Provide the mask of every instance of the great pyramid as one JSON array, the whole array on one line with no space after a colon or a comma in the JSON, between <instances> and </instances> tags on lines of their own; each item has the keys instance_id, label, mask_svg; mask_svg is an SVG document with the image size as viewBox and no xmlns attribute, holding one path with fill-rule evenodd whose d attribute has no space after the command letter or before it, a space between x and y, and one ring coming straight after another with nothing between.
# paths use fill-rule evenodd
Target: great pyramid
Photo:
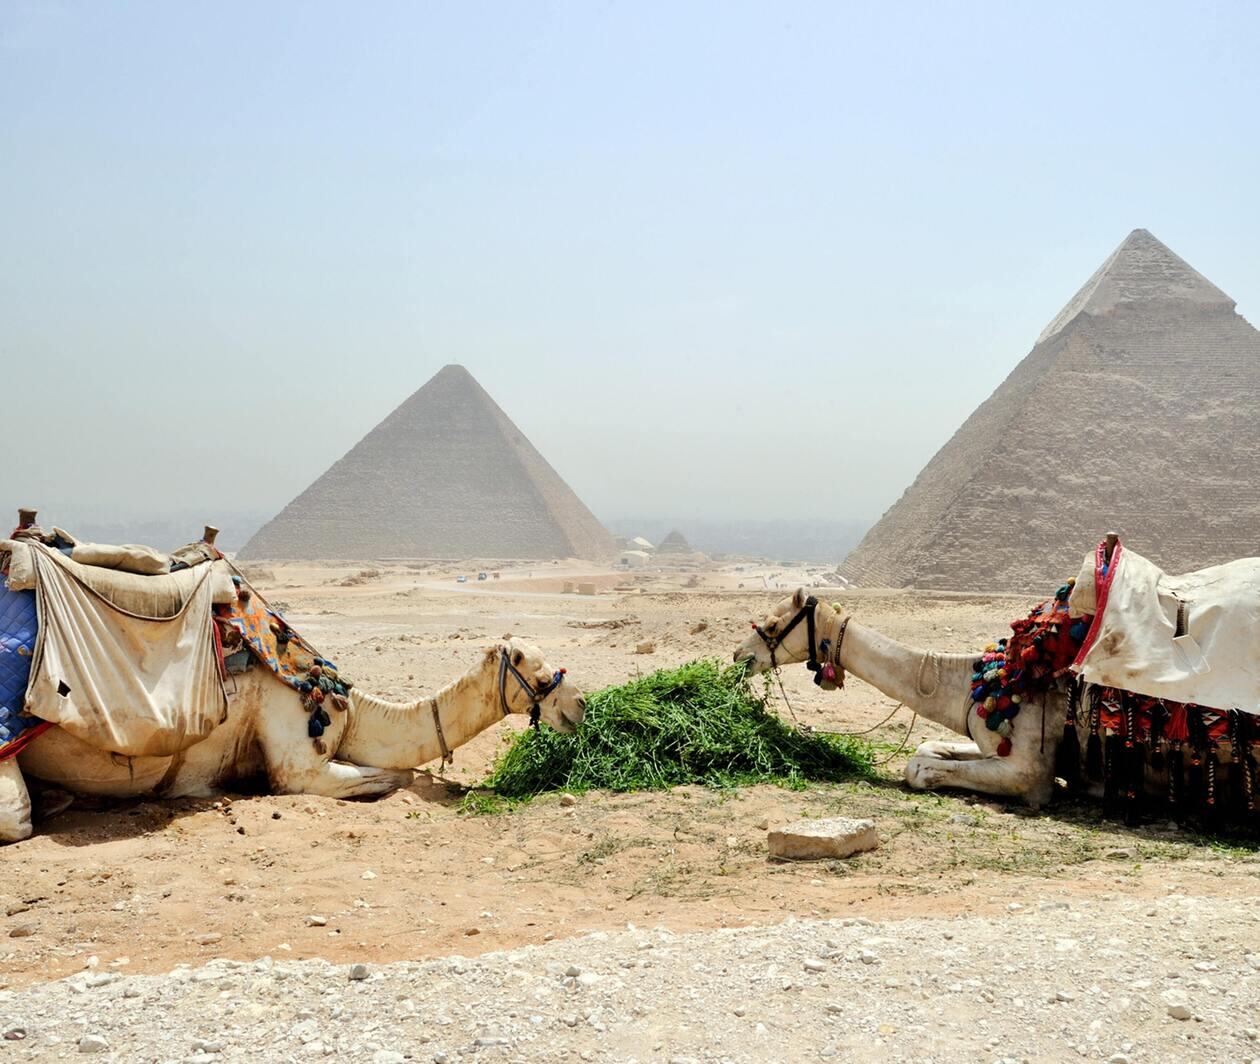
<instances>
[{"instance_id":1,"label":"great pyramid","mask_svg":"<svg viewBox=\"0 0 1260 1064\"><path fill-rule=\"evenodd\" d=\"M1132 232L1042 333L1032 350L988 399L981 404L844 561L839 573L862 586L1045 591L1077 571L1083 555L1110 530L1169 571L1181 572L1260 552L1260 334L1235 311L1235 302L1142 228Z\"/></svg>"},{"instance_id":2,"label":"great pyramid","mask_svg":"<svg viewBox=\"0 0 1260 1064\"><path fill-rule=\"evenodd\" d=\"M240 558L310 559L461 558L543 559L569 557L603 559L615 553L612 537L462 365L446 365L268 523L241 549Z\"/></svg>"}]
</instances>

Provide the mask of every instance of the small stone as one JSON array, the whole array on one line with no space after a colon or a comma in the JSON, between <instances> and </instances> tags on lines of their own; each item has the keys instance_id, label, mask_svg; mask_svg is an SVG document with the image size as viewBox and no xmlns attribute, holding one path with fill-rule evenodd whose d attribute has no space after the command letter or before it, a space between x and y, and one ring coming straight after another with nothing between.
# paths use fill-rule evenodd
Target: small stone
<instances>
[{"instance_id":1,"label":"small stone","mask_svg":"<svg viewBox=\"0 0 1260 1064\"><path fill-rule=\"evenodd\" d=\"M950 815L948 823L959 826L969 826L973 827L978 825L979 821L975 816L968 814L959 814Z\"/></svg>"},{"instance_id":2,"label":"small stone","mask_svg":"<svg viewBox=\"0 0 1260 1064\"><path fill-rule=\"evenodd\" d=\"M221 941L223 937L222 933L208 932L197 935L194 940L198 945L212 945Z\"/></svg>"},{"instance_id":3,"label":"small stone","mask_svg":"<svg viewBox=\"0 0 1260 1064\"><path fill-rule=\"evenodd\" d=\"M367 980L369 973L367 966L362 963L356 963L351 966L348 973L348 978L353 981L358 981Z\"/></svg>"},{"instance_id":4,"label":"small stone","mask_svg":"<svg viewBox=\"0 0 1260 1064\"><path fill-rule=\"evenodd\" d=\"M860 852L874 849L880 844L873 820L836 817L799 820L768 832L769 856L784 859L807 859L844 858Z\"/></svg>"},{"instance_id":5,"label":"small stone","mask_svg":"<svg viewBox=\"0 0 1260 1064\"><path fill-rule=\"evenodd\" d=\"M577 797L570 793L561 793L559 800L559 804L561 807L568 808L575 806L577 803Z\"/></svg>"},{"instance_id":6,"label":"small stone","mask_svg":"<svg viewBox=\"0 0 1260 1064\"><path fill-rule=\"evenodd\" d=\"M1131 1058L1127 1055L1123 1053L1116 1053L1108 1058L1108 1064L1131 1064Z\"/></svg>"},{"instance_id":7,"label":"small stone","mask_svg":"<svg viewBox=\"0 0 1260 1064\"><path fill-rule=\"evenodd\" d=\"M1110 859L1119 860L1133 860L1136 856L1136 851L1130 847L1119 847L1106 850L1106 857Z\"/></svg>"},{"instance_id":8,"label":"small stone","mask_svg":"<svg viewBox=\"0 0 1260 1064\"><path fill-rule=\"evenodd\" d=\"M361 880L373 880L377 878L377 874L369 868L361 874Z\"/></svg>"},{"instance_id":9,"label":"small stone","mask_svg":"<svg viewBox=\"0 0 1260 1064\"><path fill-rule=\"evenodd\" d=\"M78 1043L78 1051L81 1053L95 1053L108 1051L110 1047L109 1042L102 1036L95 1034L89 1034L82 1037Z\"/></svg>"},{"instance_id":10,"label":"small stone","mask_svg":"<svg viewBox=\"0 0 1260 1064\"><path fill-rule=\"evenodd\" d=\"M18 1027L5 1031L2 1038L7 1041L20 1041L25 1039L27 1033L24 1027Z\"/></svg>"},{"instance_id":11,"label":"small stone","mask_svg":"<svg viewBox=\"0 0 1260 1064\"><path fill-rule=\"evenodd\" d=\"M404 1055L400 1052L382 1049L377 1051L372 1058L373 1064L402 1064L405 1060Z\"/></svg>"},{"instance_id":12,"label":"small stone","mask_svg":"<svg viewBox=\"0 0 1260 1064\"><path fill-rule=\"evenodd\" d=\"M1061 990L1055 993L1055 1001L1063 1003L1069 1003L1076 1000L1076 994L1070 991Z\"/></svg>"},{"instance_id":13,"label":"small stone","mask_svg":"<svg viewBox=\"0 0 1260 1064\"><path fill-rule=\"evenodd\" d=\"M475 927L471 927L465 930L464 934L469 937L476 936L481 933L479 928Z\"/></svg>"},{"instance_id":14,"label":"small stone","mask_svg":"<svg viewBox=\"0 0 1260 1064\"><path fill-rule=\"evenodd\" d=\"M11 928L9 932L9 937L14 938L30 937L36 932L36 925L30 924L20 924Z\"/></svg>"},{"instance_id":15,"label":"small stone","mask_svg":"<svg viewBox=\"0 0 1260 1064\"><path fill-rule=\"evenodd\" d=\"M569 965L565 971L565 976L571 978L576 978L582 974L582 969L575 965Z\"/></svg>"},{"instance_id":16,"label":"small stone","mask_svg":"<svg viewBox=\"0 0 1260 1064\"><path fill-rule=\"evenodd\" d=\"M655 643L649 640L637 643L635 649L635 654L640 655L649 655L655 652Z\"/></svg>"},{"instance_id":17,"label":"small stone","mask_svg":"<svg viewBox=\"0 0 1260 1064\"><path fill-rule=\"evenodd\" d=\"M448 1055L444 1052L438 1051L433 1056L433 1064L448 1064Z\"/></svg>"},{"instance_id":18,"label":"small stone","mask_svg":"<svg viewBox=\"0 0 1260 1064\"><path fill-rule=\"evenodd\" d=\"M474 1045L478 1047L485 1047L504 1046L508 1044L509 1040L503 1037L489 1036L484 1036L476 1039Z\"/></svg>"},{"instance_id":19,"label":"small stone","mask_svg":"<svg viewBox=\"0 0 1260 1064\"><path fill-rule=\"evenodd\" d=\"M1185 996L1175 991L1171 991L1164 994L1163 998L1166 1008L1167 1014L1174 1019L1184 1021L1192 1018L1193 1013Z\"/></svg>"},{"instance_id":20,"label":"small stone","mask_svg":"<svg viewBox=\"0 0 1260 1064\"><path fill-rule=\"evenodd\" d=\"M223 1045L218 1042L202 1039L198 1039L193 1042L192 1048L194 1053L209 1055L223 1053Z\"/></svg>"},{"instance_id":21,"label":"small stone","mask_svg":"<svg viewBox=\"0 0 1260 1064\"><path fill-rule=\"evenodd\" d=\"M873 952L867 949L861 949L858 953L858 958L863 964L870 965L874 964L878 962L878 956Z\"/></svg>"},{"instance_id":22,"label":"small stone","mask_svg":"<svg viewBox=\"0 0 1260 1064\"><path fill-rule=\"evenodd\" d=\"M816 973L826 972L828 968L827 964L823 961L811 958L804 961L804 967L807 972Z\"/></svg>"},{"instance_id":23,"label":"small stone","mask_svg":"<svg viewBox=\"0 0 1260 1064\"><path fill-rule=\"evenodd\" d=\"M308 915L305 919L306 926L319 927L327 926L327 917L320 915Z\"/></svg>"},{"instance_id":24,"label":"small stone","mask_svg":"<svg viewBox=\"0 0 1260 1064\"><path fill-rule=\"evenodd\" d=\"M140 989L134 986L127 986L123 992L123 997L129 999L139 998L141 995Z\"/></svg>"}]
</instances>

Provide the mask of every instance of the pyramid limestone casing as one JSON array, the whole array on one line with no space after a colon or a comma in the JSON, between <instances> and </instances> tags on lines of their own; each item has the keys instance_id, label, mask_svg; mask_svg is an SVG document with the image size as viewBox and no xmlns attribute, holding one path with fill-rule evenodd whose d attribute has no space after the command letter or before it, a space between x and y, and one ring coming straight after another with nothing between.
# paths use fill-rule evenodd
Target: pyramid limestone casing
<instances>
[{"instance_id":1,"label":"pyramid limestone casing","mask_svg":"<svg viewBox=\"0 0 1260 1064\"><path fill-rule=\"evenodd\" d=\"M571 557L603 559L614 554L613 538L463 366L448 365L401 405L255 535L240 552L240 558L308 559L463 558L541 559Z\"/></svg>"},{"instance_id":2,"label":"pyramid limestone casing","mask_svg":"<svg viewBox=\"0 0 1260 1064\"><path fill-rule=\"evenodd\" d=\"M840 566L840 574L862 585L961 590L1046 591L1078 571L1082 556L1110 530L1171 572L1184 572L1260 551L1260 334L1234 311L1234 302L1144 230L1135 230L1047 328L1029 354L944 446Z\"/></svg>"}]
</instances>

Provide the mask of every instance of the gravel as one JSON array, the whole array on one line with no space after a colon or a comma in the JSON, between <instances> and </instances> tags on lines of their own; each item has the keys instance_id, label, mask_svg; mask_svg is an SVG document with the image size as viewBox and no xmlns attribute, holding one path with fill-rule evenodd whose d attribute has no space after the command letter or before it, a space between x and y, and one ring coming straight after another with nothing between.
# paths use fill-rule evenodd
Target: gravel
<instances>
[{"instance_id":1,"label":"gravel","mask_svg":"<svg viewBox=\"0 0 1260 1064\"><path fill-rule=\"evenodd\" d=\"M684 934L629 928L476 957L336 967L321 961L213 961L161 975L102 978L89 970L58 982L0 992L4 1031L23 1032L0 1043L0 1061L72 1059L83 1053L115 1061L269 1061L458 1062L683 1060L748 1062L774 1059L985 1062L1080 1059L1099 1061L1260 1061L1260 971L1251 960L1260 934L1260 900L1197 898L1174 894L1155 902L1117 897L958 919L787 921L780 925Z\"/></svg>"}]
</instances>

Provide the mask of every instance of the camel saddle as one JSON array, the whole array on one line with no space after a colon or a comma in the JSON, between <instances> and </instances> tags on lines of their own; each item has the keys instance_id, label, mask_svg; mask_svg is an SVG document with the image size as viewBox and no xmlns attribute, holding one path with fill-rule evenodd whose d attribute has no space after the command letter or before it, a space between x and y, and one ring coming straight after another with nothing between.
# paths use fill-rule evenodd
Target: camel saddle
<instances>
[{"instance_id":1,"label":"camel saddle","mask_svg":"<svg viewBox=\"0 0 1260 1064\"><path fill-rule=\"evenodd\" d=\"M1089 683L1192 706L1260 714L1260 558L1247 558L1182 575L1169 575L1144 557L1118 543L1108 561L1104 544L1086 558L1068 602L1071 617L1092 617L1089 631L1072 666Z\"/></svg>"}]
</instances>

